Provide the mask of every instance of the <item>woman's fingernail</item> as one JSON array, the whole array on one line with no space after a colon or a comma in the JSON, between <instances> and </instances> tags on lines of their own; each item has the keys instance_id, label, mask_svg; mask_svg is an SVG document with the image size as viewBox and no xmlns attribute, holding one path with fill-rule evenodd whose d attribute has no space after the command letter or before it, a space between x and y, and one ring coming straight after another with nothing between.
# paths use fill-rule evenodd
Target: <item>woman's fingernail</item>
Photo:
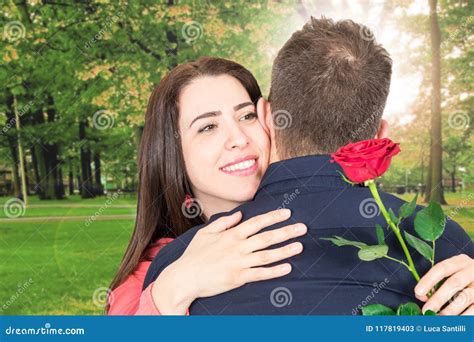
<instances>
[{"instance_id":1,"label":"woman's fingernail","mask_svg":"<svg viewBox=\"0 0 474 342\"><path fill-rule=\"evenodd\" d=\"M431 307L427 306L424 306L422 309L422 313L425 314L427 310L428 311L429 310L434 311Z\"/></svg>"},{"instance_id":2,"label":"woman's fingernail","mask_svg":"<svg viewBox=\"0 0 474 342\"><path fill-rule=\"evenodd\" d=\"M426 293L425 289L421 286L415 288L415 293L420 296L422 296L426 294Z\"/></svg>"},{"instance_id":3,"label":"woman's fingernail","mask_svg":"<svg viewBox=\"0 0 474 342\"><path fill-rule=\"evenodd\" d=\"M284 266L283 264L280 268L280 272L282 273L286 273L290 271L291 267L289 264L285 264Z\"/></svg>"},{"instance_id":4,"label":"woman's fingernail","mask_svg":"<svg viewBox=\"0 0 474 342\"><path fill-rule=\"evenodd\" d=\"M288 209L283 209L279 211L280 216L283 217L289 217L291 215L291 211Z\"/></svg>"},{"instance_id":5,"label":"woman's fingernail","mask_svg":"<svg viewBox=\"0 0 474 342\"><path fill-rule=\"evenodd\" d=\"M293 244L291 247L291 251L294 252L300 252L302 249L302 244L300 243L295 243L297 244Z\"/></svg>"},{"instance_id":6,"label":"woman's fingernail","mask_svg":"<svg viewBox=\"0 0 474 342\"><path fill-rule=\"evenodd\" d=\"M304 224L299 224L294 227L294 231L297 233L302 233L306 232L307 228Z\"/></svg>"}]
</instances>

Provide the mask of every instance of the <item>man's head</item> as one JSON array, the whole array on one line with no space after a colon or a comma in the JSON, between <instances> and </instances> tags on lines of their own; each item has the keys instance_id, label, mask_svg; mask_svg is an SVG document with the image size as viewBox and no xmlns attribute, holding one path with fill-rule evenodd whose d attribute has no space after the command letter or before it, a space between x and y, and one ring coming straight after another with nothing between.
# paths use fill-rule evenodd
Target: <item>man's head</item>
<instances>
[{"instance_id":1,"label":"man's head","mask_svg":"<svg viewBox=\"0 0 474 342\"><path fill-rule=\"evenodd\" d=\"M334 152L340 147L352 142L374 138L381 127L381 118L389 91L391 74L391 60L386 50L374 40L367 40L367 28L350 20L335 22L326 18L318 19L313 18L299 31L295 32L278 53L273 65L269 104L261 101L258 106L267 113L271 111L273 118L266 114L266 120L270 128L279 159L284 159L313 154L326 154ZM283 125L278 124L283 118Z\"/></svg>"}]
</instances>

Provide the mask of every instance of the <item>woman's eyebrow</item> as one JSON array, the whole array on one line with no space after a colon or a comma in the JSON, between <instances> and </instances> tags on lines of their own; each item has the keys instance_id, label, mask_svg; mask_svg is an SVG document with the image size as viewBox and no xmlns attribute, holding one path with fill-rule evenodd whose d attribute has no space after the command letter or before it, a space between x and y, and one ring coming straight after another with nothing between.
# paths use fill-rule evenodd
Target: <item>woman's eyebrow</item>
<instances>
[{"instance_id":1,"label":"woman's eyebrow","mask_svg":"<svg viewBox=\"0 0 474 342\"><path fill-rule=\"evenodd\" d=\"M200 119L204 119L205 118L217 116L222 114L222 112L220 111L210 111L212 112L207 112L200 115L193 119L189 126L189 128L191 127L194 122Z\"/></svg>"},{"instance_id":2,"label":"woman's eyebrow","mask_svg":"<svg viewBox=\"0 0 474 342\"><path fill-rule=\"evenodd\" d=\"M254 103L250 102L245 102L240 104L239 104L233 107L235 112L236 111L237 111L245 107L250 106L254 106Z\"/></svg>"},{"instance_id":3,"label":"woman's eyebrow","mask_svg":"<svg viewBox=\"0 0 474 342\"><path fill-rule=\"evenodd\" d=\"M222 114L222 112L220 111L210 111L212 112L207 112L200 115L193 119L189 126L189 128L192 126L195 121L206 118L210 117L214 117ZM250 102L244 102L233 107L234 111L237 111L245 107L250 106L254 106L254 103Z\"/></svg>"}]
</instances>

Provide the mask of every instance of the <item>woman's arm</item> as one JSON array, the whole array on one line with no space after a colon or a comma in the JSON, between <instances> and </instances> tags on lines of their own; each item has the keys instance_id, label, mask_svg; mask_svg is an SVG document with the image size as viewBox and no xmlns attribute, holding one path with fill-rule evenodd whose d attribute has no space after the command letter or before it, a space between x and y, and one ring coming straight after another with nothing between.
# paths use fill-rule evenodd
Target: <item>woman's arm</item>
<instances>
[{"instance_id":1,"label":"woman's arm","mask_svg":"<svg viewBox=\"0 0 474 342\"><path fill-rule=\"evenodd\" d=\"M135 315L139 307L141 299L143 283L151 261L140 261L132 273L128 276L126 280L111 292L108 299L109 309L107 313L109 315ZM161 238L146 251L147 258L151 260L166 245L174 239L171 238Z\"/></svg>"},{"instance_id":2,"label":"woman's arm","mask_svg":"<svg viewBox=\"0 0 474 342\"><path fill-rule=\"evenodd\" d=\"M154 302L152 294L155 282L151 284L142 292L138 309L135 314L136 315L161 315L161 314ZM182 313L178 313L180 314L189 315L189 311L186 307L186 310Z\"/></svg>"},{"instance_id":3,"label":"woman's arm","mask_svg":"<svg viewBox=\"0 0 474 342\"><path fill-rule=\"evenodd\" d=\"M258 233L261 229L287 220L291 214L290 210L284 209L270 212L250 219L239 224L242 216L240 212L219 219L198 231L181 257L165 269L156 280L152 288L147 288L151 294L156 311L162 314L181 315L185 314L194 300L198 298L212 296L226 292L251 282L281 277L291 272L291 265L286 263L271 267L262 267L282 260L301 253L303 247L301 243L295 242L282 247L270 250L263 250L268 247L305 234L307 230L306 226L300 223L286 226L274 230ZM144 303L149 303L149 293L145 293Z\"/></svg>"}]
</instances>

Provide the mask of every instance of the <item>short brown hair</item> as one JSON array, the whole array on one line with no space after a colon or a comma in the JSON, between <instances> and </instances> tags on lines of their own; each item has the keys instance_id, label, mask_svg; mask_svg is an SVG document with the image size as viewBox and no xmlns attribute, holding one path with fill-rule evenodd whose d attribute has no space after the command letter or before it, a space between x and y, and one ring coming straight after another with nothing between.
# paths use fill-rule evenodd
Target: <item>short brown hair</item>
<instances>
[{"instance_id":1,"label":"short brown hair","mask_svg":"<svg viewBox=\"0 0 474 342\"><path fill-rule=\"evenodd\" d=\"M378 129L390 86L392 60L387 51L376 42L368 28L349 20L335 22L327 18L316 19L312 17L300 31L295 32L278 53L273 65L270 95L270 100L275 126L276 144L280 158L284 159L304 155L333 153L340 147L352 142L373 138ZM290 116L286 120L287 127L278 127L278 114Z\"/></svg>"}]
</instances>

